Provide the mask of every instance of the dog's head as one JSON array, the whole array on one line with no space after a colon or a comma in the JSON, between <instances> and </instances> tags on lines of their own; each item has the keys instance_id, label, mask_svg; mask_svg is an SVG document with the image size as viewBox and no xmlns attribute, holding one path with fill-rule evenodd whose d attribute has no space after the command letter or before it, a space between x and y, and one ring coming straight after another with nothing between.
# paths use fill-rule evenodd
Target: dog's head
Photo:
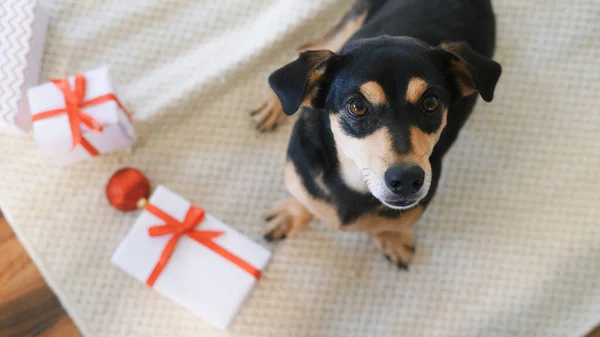
<instances>
[{"instance_id":1,"label":"dog's head","mask_svg":"<svg viewBox=\"0 0 600 337\"><path fill-rule=\"evenodd\" d=\"M451 43L433 47L413 38L379 37L370 39L359 40L348 45L338 54L324 50L302 52L298 59L274 72L269 78L270 85L279 98L286 114L292 114L304 105L313 107L329 114L331 128L338 152L355 163L372 194L389 207L400 209L412 207L428 194L432 176L429 158L446 125L449 105L462 96L468 96L478 92L485 101L491 101L502 69L499 64L475 52L466 43Z\"/></svg>"}]
</instances>

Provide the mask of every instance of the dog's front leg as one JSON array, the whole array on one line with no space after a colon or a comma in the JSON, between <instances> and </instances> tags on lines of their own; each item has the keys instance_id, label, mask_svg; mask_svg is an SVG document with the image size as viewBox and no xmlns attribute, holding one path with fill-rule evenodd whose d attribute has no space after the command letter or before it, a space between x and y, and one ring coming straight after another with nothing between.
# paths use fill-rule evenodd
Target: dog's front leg
<instances>
[{"instance_id":1,"label":"dog's front leg","mask_svg":"<svg viewBox=\"0 0 600 337\"><path fill-rule=\"evenodd\" d=\"M407 269L411 261L415 251L415 236L413 231L413 227L420 218L424 210L424 206L418 206L406 211L397 217L390 217L381 215L377 211L366 214L357 219L351 223L345 224L339 223L336 227L338 230L352 232L366 232L370 233L376 243L378 248L386 258L403 269Z\"/></svg>"},{"instance_id":2,"label":"dog's front leg","mask_svg":"<svg viewBox=\"0 0 600 337\"><path fill-rule=\"evenodd\" d=\"M282 201L274 205L267 215L266 220L268 224L267 230L264 238L269 241L278 240L294 235L308 225L312 218L312 214L298 201L294 198L290 198Z\"/></svg>"},{"instance_id":3,"label":"dog's front leg","mask_svg":"<svg viewBox=\"0 0 600 337\"><path fill-rule=\"evenodd\" d=\"M404 212L400 217L393 219L384 219L380 217L376 225L373 225L370 232L380 251L389 261L397 265L399 268L407 270L415 252L415 235L413 231L414 226L421 216L423 212L424 208L420 206Z\"/></svg>"},{"instance_id":4,"label":"dog's front leg","mask_svg":"<svg viewBox=\"0 0 600 337\"><path fill-rule=\"evenodd\" d=\"M372 234L379 250L389 261L397 265L399 268L407 270L415 251L415 236L412 230L408 230L404 231L397 231L399 232L389 231L381 232Z\"/></svg>"}]
</instances>

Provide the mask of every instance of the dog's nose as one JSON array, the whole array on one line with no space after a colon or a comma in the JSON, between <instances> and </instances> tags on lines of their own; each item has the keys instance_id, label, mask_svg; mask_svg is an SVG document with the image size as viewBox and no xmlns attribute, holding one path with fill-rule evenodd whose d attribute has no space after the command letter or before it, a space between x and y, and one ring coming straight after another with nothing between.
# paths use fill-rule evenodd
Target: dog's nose
<instances>
[{"instance_id":1,"label":"dog's nose","mask_svg":"<svg viewBox=\"0 0 600 337\"><path fill-rule=\"evenodd\" d=\"M387 170L384 176L385 182L389 189L396 194L403 197L410 197L419 192L423 185L425 176L425 172L419 166L413 165L404 166L398 165L400 166L394 166Z\"/></svg>"}]
</instances>

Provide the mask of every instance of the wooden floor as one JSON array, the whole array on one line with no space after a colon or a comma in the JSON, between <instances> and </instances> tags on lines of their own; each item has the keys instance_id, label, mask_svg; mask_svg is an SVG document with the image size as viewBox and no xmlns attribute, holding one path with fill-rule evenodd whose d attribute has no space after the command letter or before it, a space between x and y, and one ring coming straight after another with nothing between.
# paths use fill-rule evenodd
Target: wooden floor
<instances>
[{"instance_id":1,"label":"wooden floor","mask_svg":"<svg viewBox=\"0 0 600 337\"><path fill-rule=\"evenodd\" d=\"M70 319L53 293L45 283L41 275L0 213L0 337L28 337L32 336L45 337L76 337L81 335Z\"/></svg>"},{"instance_id":2,"label":"wooden floor","mask_svg":"<svg viewBox=\"0 0 600 337\"><path fill-rule=\"evenodd\" d=\"M70 319L53 293L45 283L41 275L0 213L0 337L77 337L81 335ZM597 327L588 337L600 337L600 327Z\"/></svg>"}]
</instances>

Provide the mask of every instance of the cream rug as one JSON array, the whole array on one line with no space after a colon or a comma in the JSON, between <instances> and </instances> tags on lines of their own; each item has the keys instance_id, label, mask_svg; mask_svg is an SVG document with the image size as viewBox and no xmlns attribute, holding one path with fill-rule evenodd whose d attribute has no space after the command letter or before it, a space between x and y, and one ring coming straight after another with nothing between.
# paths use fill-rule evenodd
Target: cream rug
<instances>
[{"instance_id":1,"label":"cream rug","mask_svg":"<svg viewBox=\"0 0 600 337\"><path fill-rule=\"evenodd\" d=\"M139 167L156 183L165 184L257 241L262 236L262 211L286 194L281 183L284 154L292 123L288 121L274 133L257 134L246 113L259 102L267 74L295 56L294 47L317 36L335 24L352 3L344 0L286 1L98 0L74 1L42 1L52 14L42 78L60 77L109 63L122 99L135 116L140 142L132 153L112 154L68 168L58 168L39 153L31 138L0 136L0 203L13 228L85 336L242 336L247 337L304 336L529 337L534 336L579 337L600 321L600 206L600 3L596 0L497 0L498 44L496 58L505 68L493 104L480 103L446 160L438 196L418 226L417 260L408 273L400 272L382 257L366 235L337 233L317 223L294 239L270 247L275 254L260 283L227 333L220 332L112 266L109 259L138 214L122 214L110 208L104 198L104 184L113 172L124 165Z\"/></svg>"}]
</instances>

